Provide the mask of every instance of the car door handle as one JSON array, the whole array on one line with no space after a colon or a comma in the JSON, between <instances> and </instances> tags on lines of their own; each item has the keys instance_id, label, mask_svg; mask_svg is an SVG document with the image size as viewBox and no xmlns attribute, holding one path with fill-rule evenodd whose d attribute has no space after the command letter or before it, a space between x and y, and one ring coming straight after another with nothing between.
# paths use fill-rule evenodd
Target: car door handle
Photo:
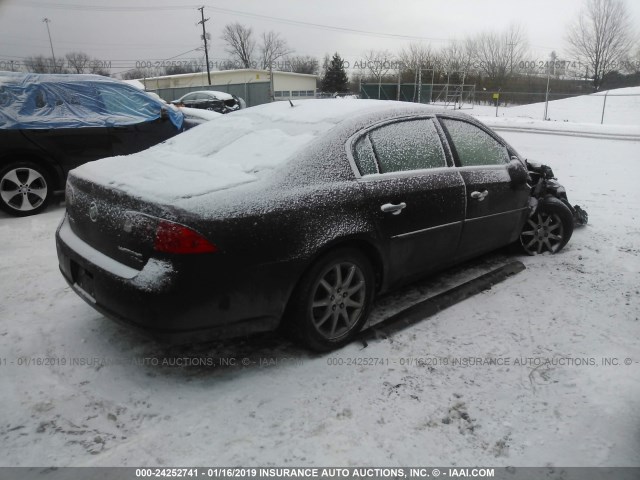
<instances>
[{"instance_id":1,"label":"car door handle","mask_svg":"<svg viewBox=\"0 0 640 480\"><path fill-rule=\"evenodd\" d=\"M470 196L472 197L470 198L477 199L478 201L482 201L486 198L485 197L490 193L486 190L482 192L476 191L472 192Z\"/></svg>"},{"instance_id":2,"label":"car door handle","mask_svg":"<svg viewBox=\"0 0 640 480\"><path fill-rule=\"evenodd\" d=\"M388 203L381 206L381 211L385 213L393 213L391 214L396 215L400 214L403 209L406 208L406 203L402 202L399 204L394 204Z\"/></svg>"}]
</instances>

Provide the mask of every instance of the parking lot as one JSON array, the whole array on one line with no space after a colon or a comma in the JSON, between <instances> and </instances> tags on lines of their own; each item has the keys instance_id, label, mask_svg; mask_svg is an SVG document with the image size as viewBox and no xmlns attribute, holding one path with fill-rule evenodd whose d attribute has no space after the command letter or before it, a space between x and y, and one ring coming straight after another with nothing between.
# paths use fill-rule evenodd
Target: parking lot
<instances>
[{"instance_id":1,"label":"parking lot","mask_svg":"<svg viewBox=\"0 0 640 480\"><path fill-rule=\"evenodd\" d=\"M526 157L550 164L568 192L570 201L584 207L590 214L589 226L577 229L567 247L557 255L526 257L502 251L440 274L379 300L373 317L379 320L431 295L462 282L508 260L522 260L527 270L500 284L388 338L353 343L336 352L322 355L311 354L274 335L190 347L166 347L119 327L93 310L68 288L58 269L53 232L65 212L62 204L34 217L12 218L0 213L2 296L0 307L0 366L3 378L0 436L3 446L1 465L59 466L118 465L352 465L505 465L638 466L640 377L640 207L638 142L539 134L506 132L502 135Z\"/></svg>"}]
</instances>

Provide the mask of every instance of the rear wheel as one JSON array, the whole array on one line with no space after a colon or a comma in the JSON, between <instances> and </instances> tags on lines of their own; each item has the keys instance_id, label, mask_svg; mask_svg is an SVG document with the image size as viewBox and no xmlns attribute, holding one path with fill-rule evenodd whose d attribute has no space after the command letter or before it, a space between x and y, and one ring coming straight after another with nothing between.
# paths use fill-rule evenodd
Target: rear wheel
<instances>
[{"instance_id":1,"label":"rear wheel","mask_svg":"<svg viewBox=\"0 0 640 480\"><path fill-rule=\"evenodd\" d=\"M340 249L326 255L316 262L304 276L293 295L288 313L288 326L293 329L296 336L312 349L318 351L329 351L340 347L350 342L358 333L366 321L370 310L374 291L374 271L366 256L354 249Z\"/></svg>"},{"instance_id":2,"label":"rear wheel","mask_svg":"<svg viewBox=\"0 0 640 480\"><path fill-rule=\"evenodd\" d=\"M553 198L548 198L527 221L520 236L520 242L524 251L530 255L540 254L546 251L553 253L559 252L567 243L571 237L573 232L573 216L569 208L560 200Z\"/></svg>"},{"instance_id":3,"label":"rear wheel","mask_svg":"<svg viewBox=\"0 0 640 480\"><path fill-rule=\"evenodd\" d=\"M26 216L36 214L45 209L51 199L51 184L48 179L47 171L39 165L31 162L15 162L0 168L0 208L11 215L18 216Z\"/></svg>"}]
</instances>

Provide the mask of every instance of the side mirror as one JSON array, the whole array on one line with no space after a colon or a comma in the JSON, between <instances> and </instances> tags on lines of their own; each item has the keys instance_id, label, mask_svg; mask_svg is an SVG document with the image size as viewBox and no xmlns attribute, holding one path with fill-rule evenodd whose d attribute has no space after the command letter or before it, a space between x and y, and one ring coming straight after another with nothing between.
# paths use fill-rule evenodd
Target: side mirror
<instances>
[{"instance_id":1,"label":"side mirror","mask_svg":"<svg viewBox=\"0 0 640 480\"><path fill-rule=\"evenodd\" d=\"M527 168L523 162L516 157L511 157L511 160L507 167L508 172L510 177L512 186L516 187L525 184L531 180Z\"/></svg>"}]
</instances>

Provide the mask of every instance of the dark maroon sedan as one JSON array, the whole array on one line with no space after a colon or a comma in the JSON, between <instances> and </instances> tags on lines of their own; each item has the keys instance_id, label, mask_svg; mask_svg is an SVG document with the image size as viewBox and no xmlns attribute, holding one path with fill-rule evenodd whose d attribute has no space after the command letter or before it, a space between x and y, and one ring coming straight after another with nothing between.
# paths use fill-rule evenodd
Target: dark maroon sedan
<instances>
[{"instance_id":1,"label":"dark maroon sedan","mask_svg":"<svg viewBox=\"0 0 640 480\"><path fill-rule=\"evenodd\" d=\"M244 110L222 120L216 119L137 155L99 160L71 171L67 186L67 213L57 233L58 256L63 276L81 297L108 317L159 336L198 340L274 329L282 323L310 348L324 351L343 345L356 335L367 319L374 296L445 267L517 241L527 220L533 217L526 164L504 140L469 116L403 103L360 100L306 100L294 105L279 102ZM566 217L546 214L544 200L534 207L539 217L554 224ZM552 234L560 239L563 230L554 228Z\"/></svg>"}]
</instances>

